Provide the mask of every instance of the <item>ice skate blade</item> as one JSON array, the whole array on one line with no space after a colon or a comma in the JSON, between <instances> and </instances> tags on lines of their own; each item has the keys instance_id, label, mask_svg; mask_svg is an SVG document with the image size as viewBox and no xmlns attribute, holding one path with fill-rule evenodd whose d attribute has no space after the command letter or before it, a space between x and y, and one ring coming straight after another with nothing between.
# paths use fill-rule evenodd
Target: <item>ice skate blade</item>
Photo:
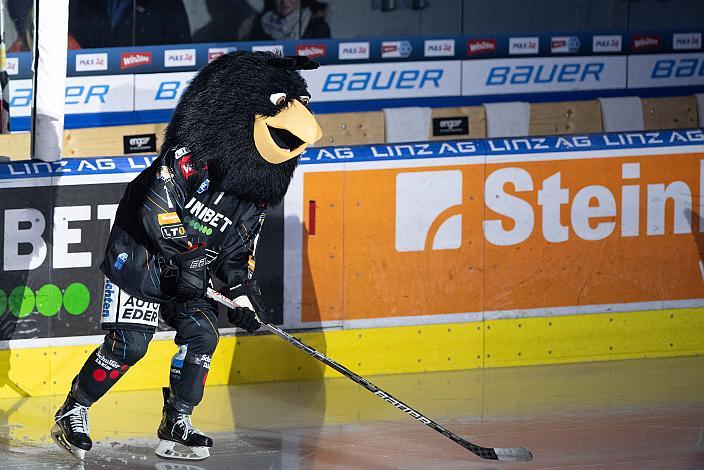
<instances>
[{"instance_id":1,"label":"ice skate blade","mask_svg":"<svg viewBox=\"0 0 704 470\"><path fill-rule=\"evenodd\" d=\"M176 442L165 440L160 440L155 452L157 456L168 459L183 460L202 460L209 457L209 447L190 447L176 443ZM176 445L189 450L186 452L182 452L174 449Z\"/></svg>"},{"instance_id":2,"label":"ice skate blade","mask_svg":"<svg viewBox=\"0 0 704 470\"><path fill-rule=\"evenodd\" d=\"M63 431L59 425L55 424L51 430L51 436L55 443L62 449L78 460L83 462L85 455L86 451L70 444L66 439Z\"/></svg>"}]
</instances>

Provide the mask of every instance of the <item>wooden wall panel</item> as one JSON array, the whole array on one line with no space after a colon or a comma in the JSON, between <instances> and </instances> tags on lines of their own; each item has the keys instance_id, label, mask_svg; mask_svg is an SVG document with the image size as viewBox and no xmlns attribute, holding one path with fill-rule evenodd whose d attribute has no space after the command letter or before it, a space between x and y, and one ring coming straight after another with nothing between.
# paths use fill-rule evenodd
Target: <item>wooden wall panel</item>
<instances>
[{"instance_id":1,"label":"wooden wall panel","mask_svg":"<svg viewBox=\"0 0 704 470\"><path fill-rule=\"evenodd\" d=\"M63 153L64 157L110 156L123 155L124 150L123 143L123 136L146 134L157 134L157 152L162 143L166 124L146 124L131 126L116 126L76 129L67 130L64 132Z\"/></svg>"},{"instance_id":2,"label":"wooden wall panel","mask_svg":"<svg viewBox=\"0 0 704 470\"><path fill-rule=\"evenodd\" d=\"M115 156L123 155L124 150L123 141L123 136L146 134L156 134L157 140L157 151L162 143L166 124L144 124L146 125L114 126L74 129L65 130L62 151L63 156L67 158L76 157ZM13 160L29 159L30 151L30 136L29 132L6 135L0 135L0 155L8 156Z\"/></svg>"},{"instance_id":3,"label":"wooden wall panel","mask_svg":"<svg viewBox=\"0 0 704 470\"><path fill-rule=\"evenodd\" d=\"M319 114L315 116L323 132L323 138L314 146L359 145L381 143L385 142L384 114L380 111L376 112L345 113L331 114Z\"/></svg>"},{"instance_id":4,"label":"wooden wall panel","mask_svg":"<svg viewBox=\"0 0 704 470\"><path fill-rule=\"evenodd\" d=\"M18 133L12 134L0 135L0 156L4 156L8 157L12 160L23 160L29 158L30 150L30 133Z\"/></svg>"},{"instance_id":5,"label":"wooden wall panel","mask_svg":"<svg viewBox=\"0 0 704 470\"><path fill-rule=\"evenodd\" d=\"M644 125L645 130L657 130L687 128L697 128L699 123L698 114L698 104L695 96L683 96L679 97L651 98L642 98Z\"/></svg>"},{"instance_id":6,"label":"wooden wall panel","mask_svg":"<svg viewBox=\"0 0 704 470\"><path fill-rule=\"evenodd\" d=\"M603 126L600 107L598 100L546 103L535 103L531 105L530 135L556 135L576 133L603 132ZM123 135L157 134L157 150L162 143L166 124L154 124L73 129L64 131L63 156L68 157L115 156L123 154ZM385 142L384 112L370 112L327 114L315 115L323 131L323 138L315 146L359 145L381 143ZM700 120L704 123L704 116L699 120L696 96L662 98L644 98L642 102L646 130L698 127ZM483 107L479 106L432 108L432 118L468 117L469 135L432 136L432 121L430 132L431 140L439 140L486 137L486 115ZM14 160L28 159L30 144L29 133L0 135L0 156L7 156Z\"/></svg>"},{"instance_id":7,"label":"wooden wall panel","mask_svg":"<svg viewBox=\"0 0 704 470\"><path fill-rule=\"evenodd\" d=\"M546 103L532 103L531 107L529 131L530 135L557 135L581 133L597 133L603 131L603 126L600 105L596 99L587 101L573 101Z\"/></svg>"}]
</instances>

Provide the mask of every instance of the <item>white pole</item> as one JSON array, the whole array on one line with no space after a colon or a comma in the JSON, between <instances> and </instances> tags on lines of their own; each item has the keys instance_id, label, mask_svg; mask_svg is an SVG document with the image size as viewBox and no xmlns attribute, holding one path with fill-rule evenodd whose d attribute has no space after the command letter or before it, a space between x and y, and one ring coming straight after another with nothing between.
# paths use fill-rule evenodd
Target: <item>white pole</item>
<instances>
[{"instance_id":1,"label":"white pole","mask_svg":"<svg viewBox=\"0 0 704 470\"><path fill-rule=\"evenodd\" d=\"M68 18L68 0L35 0L34 8L33 81L32 121L31 126L31 158L46 161L55 161L61 159L61 149L63 138L65 89L66 85Z\"/></svg>"}]
</instances>

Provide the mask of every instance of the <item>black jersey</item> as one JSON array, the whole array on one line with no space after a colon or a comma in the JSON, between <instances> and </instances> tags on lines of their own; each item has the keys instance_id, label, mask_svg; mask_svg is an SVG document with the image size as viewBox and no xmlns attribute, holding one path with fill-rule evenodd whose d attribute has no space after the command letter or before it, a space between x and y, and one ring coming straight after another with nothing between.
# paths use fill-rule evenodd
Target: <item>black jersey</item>
<instances>
[{"instance_id":1,"label":"black jersey","mask_svg":"<svg viewBox=\"0 0 704 470\"><path fill-rule=\"evenodd\" d=\"M192 155L188 148L180 146L171 148L158 157L151 166L143 171L129 184L117 210L101 269L108 278L132 296L148 301L163 303L174 302L174 298L161 288L162 279L173 270L171 256L188 250L191 246L204 243L210 273L229 286L234 286L253 276L256 244L265 216L265 205L243 200L232 194L219 191L209 178L207 167L197 171L191 164Z\"/></svg>"}]
</instances>

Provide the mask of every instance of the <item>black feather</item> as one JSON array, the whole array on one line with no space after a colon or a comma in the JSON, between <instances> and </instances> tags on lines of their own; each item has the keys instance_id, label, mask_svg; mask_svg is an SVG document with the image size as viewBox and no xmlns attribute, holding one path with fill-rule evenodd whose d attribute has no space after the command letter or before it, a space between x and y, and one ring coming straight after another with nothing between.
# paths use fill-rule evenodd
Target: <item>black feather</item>
<instances>
[{"instance_id":1,"label":"black feather","mask_svg":"<svg viewBox=\"0 0 704 470\"><path fill-rule=\"evenodd\" d=\"M274 57L268 60L268 63L274 67L292 70L310 70L319 68L319 64L306 56L292 56L288 57Z\"/></svg>"},{"instance_id":2,"label":"black feather","mask_svg":"<svg viewBox=\"0 0 704 470\"><path fill-rule=\"evenodd\" d=\"M263 159L256 149L253 136L254 115L274 116L284 107L273 104L268 97L275 93L286 93L289 101L303 95L309 95L305 81L299 74L298 69L308 69L308 63L297 58L283 58L267 52L251 52L239 51L221 56L206 66L193 78L181 97L166 131L165 139L162 150L178 145L188 146L192 152L191 162L197 168L202 168L207 164L212 181L219 189L257 203L264 202L271 206L282 200L300 158L296 157L279 165L272 164Z\"/></svg>"}]
</instances>

